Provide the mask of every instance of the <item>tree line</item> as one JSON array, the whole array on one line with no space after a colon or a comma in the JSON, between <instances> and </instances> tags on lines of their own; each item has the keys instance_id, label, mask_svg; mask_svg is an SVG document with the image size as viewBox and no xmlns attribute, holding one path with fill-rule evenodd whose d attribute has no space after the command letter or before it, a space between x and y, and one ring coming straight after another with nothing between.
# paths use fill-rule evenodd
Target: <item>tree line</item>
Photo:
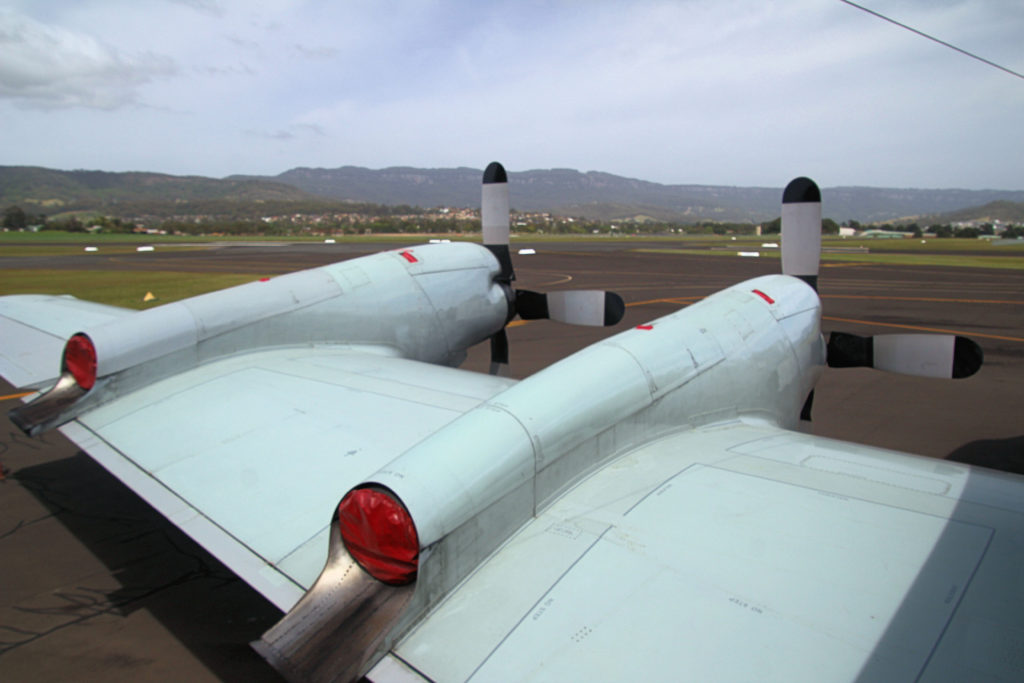
<instances>
[{"instance_id":1,"label":"tree line","mask_svg":"<svg viewBox=\"0 0 1024 683\"><path fill-rule=\"evenodd\" d=\"M419 207L358 203L260 202L241 210L239 202L211 201L189 202L171 217L134 214L135 210L153 207L150 203L140 202L122 207L121 216L67 214L54 218L28 212L18 206L8 206L3 212L2 228L17 230L32 228L58 231L127 234L144 229L183 235L265 235L270 236L429 233L474 233L480 230L479 218L458 217ZM528 234L626 234L754 235L758 226L748 223L701 221L695 223L611 221L558 217L547 214L513 214L514 230ZM917 238L927 232L941 238L971 238L995 234L995 225L988 223L973 227L958 227L947 224L935 224L923 228L918 224L864 224L850 219L844 224L857 230L882 230L908 233ZM778 234L781 228L781 217L761 224L761 234ZM839 224L829 217L822 220L822 234L839 234ZM1002 234L1006 237L1024 237L1024 226L1011 226ZM214 213L227 208L229 213Z\"/></svg>"}]
</instances>

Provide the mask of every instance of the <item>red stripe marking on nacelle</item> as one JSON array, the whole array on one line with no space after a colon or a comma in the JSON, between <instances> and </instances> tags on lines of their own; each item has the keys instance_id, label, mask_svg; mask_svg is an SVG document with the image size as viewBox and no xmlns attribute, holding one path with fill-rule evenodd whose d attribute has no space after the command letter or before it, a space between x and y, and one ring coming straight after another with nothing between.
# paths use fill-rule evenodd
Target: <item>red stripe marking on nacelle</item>
<instances>
[{"instance_id":1,"label":"red stripe marking on nacelle","mask_svg":"<svg viewBox=\"0 0 1024 683\"><path fill-rule=\"evenodd\" d=\"M636 329L643 330L651 330L653 329L653 325L647 324L640 324L642 325L638 325Z\"/></svg>"},{"instance_id":2,"label":"red stripe marking on nacelle","mask_svg":"<svg viewBox=\"0 0 1024 683\"><path fill-rule=\"evenodd\" d=\"M776 302L772 298L763 292L757 289L751 291L763 299L769 304L773 304Z\"/></svg>"},{"instance_id":3,"label":"red stripe marking on nacelle","mask_svg":"<svg viewBox=\"0 0 1024 683\"><path fill-rule=\"evenodd\" d=\"M408 250L404 251L400 252L400 255L406 259L410 263L415 263L419 260Z\"/></svg>"}]
</instances>

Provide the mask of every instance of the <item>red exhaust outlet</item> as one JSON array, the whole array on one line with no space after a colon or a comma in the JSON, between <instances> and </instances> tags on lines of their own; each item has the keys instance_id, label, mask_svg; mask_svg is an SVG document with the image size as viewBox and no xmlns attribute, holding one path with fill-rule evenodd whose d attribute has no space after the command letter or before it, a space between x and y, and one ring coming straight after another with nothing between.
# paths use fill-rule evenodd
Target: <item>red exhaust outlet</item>
<instances>
[{"instance_id":1,"label":"red exhaust outlet","mask_svg":"<svg viewBox=\"0 0 1024 683\"><path fill-rule=\"evenodd\" d=\"M418 536L411 516L404 506L393 494L383 488L366 487L351 490L338 506L338 525L344 543L351 556L373 577L388 585L405 585L415 580L418 568L419 550Z\"/></svg>"}]
</instances>

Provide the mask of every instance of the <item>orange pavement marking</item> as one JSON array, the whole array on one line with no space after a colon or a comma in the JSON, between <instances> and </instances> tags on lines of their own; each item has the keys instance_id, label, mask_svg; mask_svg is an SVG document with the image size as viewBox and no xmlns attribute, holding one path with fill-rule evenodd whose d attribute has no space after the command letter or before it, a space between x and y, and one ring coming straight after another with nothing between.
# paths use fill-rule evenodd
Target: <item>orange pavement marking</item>
<instances>
[{"instance_id":1,"label":"orange pavement marking","mask_svg":"<svg viewBox=\"0 0 1024 683\"><path fill-rule=\"evenodd\" d=\"M988 334L972 332L967 332L938 328L901 324L876 322L864 320L850 319L827 316L823 316L823 320L856 324L888 327L954 335L962 334L967 336L1010 341L1024 342L1024 338Z\"/></svg>"}]
</instances>

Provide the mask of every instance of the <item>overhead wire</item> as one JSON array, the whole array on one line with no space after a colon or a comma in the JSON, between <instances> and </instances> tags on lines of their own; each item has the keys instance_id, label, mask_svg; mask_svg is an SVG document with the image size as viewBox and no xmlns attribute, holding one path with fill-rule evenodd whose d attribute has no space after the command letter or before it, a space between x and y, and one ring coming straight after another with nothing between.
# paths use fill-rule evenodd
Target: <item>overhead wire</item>
<instances>
[{"instance_id":1,"label":"overhead wire","mask_svg":"<svg viewBox=\"0 0 1024 683\"><path fill-rule=\"evenodd\" d=\"M849 0L839 0L844 3L911 32L951 49L964 55L998 69L1018 78L1024 80L1024 74L1015 71L968 51L893 19L878 12L858 4Z\"/></svg>"}]
</instances>

